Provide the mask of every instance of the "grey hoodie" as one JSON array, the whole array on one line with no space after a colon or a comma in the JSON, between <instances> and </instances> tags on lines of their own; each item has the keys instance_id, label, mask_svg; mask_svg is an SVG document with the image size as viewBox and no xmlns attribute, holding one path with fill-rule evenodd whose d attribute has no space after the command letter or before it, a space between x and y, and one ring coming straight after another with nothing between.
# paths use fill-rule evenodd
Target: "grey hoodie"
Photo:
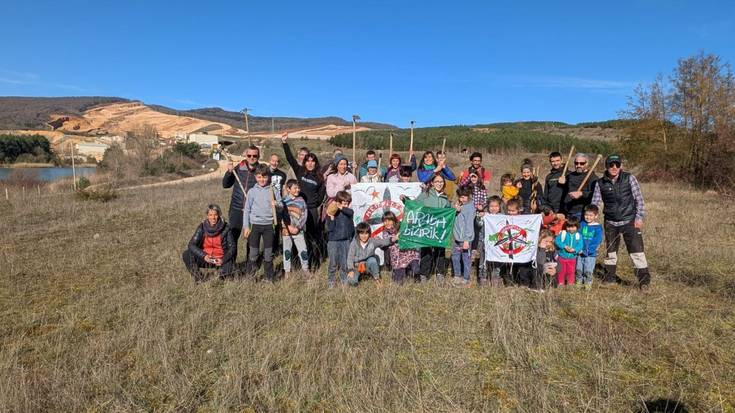
<instances>
[{"instance_id":1,"label":"grey hoodie","mask_svg":"<svg viewBox=\"0 0 735 413\"><path fill-rule=\"evenodd\" d=\"M474 239L474 222L476 209L472 202L463 205L460 210L455 219L453 230L454 239L458 242L465 242L463 241L472 242Z\"/></svg>"},{"instance_id":2,"label":"grey hoodie","mask_svg":"<svg viewBox=\"0 0 735 413\"><path fill-rule=\"evenodd\" d=\"M255 184L247 193L247 198L243 210L244 214L243 219L243 228L247 228L254 224L259 225L264 225L273 224L273 213L271 201L272 194L275 194L276 205L279 205L281 198L280 194L272 190L272 187L269 185L265 187Z\"/></svg>"},{"instance_id":3,"label":"grey hoodie","mask_svg":"<svg viewBox=\"0 0 735 413\"><path fill-rule=\"evenodd\" d=\"M357 263L364 261L375 255L375 249L388 246L393 243L389 238L383 239L369 238L364 248L359 239L359 235L356 235L354 239L351 242L348 253L347 262L347 270L350 271L354 270Z\"/></svg>"}]
</instances>

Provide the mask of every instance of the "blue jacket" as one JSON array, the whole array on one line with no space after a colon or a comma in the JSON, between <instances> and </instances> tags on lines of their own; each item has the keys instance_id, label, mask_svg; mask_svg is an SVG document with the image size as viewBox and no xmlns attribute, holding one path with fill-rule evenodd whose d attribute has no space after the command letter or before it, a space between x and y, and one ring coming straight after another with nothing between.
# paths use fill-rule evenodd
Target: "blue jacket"
<instances>
[{"instance_id":1,"label":"blue jacket","mask_svg":"<svg viewBox=\"0 0 735 413\"><path fill-rule=\"evenodd\" d=\"M472 242L474 239L474 220L476 212L475 207L472 202L469 202L462 206L455 219L453 230L454 240L457 242L465 242L463 241Z\"/></svg>"},{"instance_id":2,"label":"blue jacket","mask_svg":"<svg viewBox=\"0 0 735 413\"><path fill-rule=\"evenodd\" d=\"M561 258L570 259L577 257L584 246L581 234L578 232L571 234L564 230L555 238L555 244L557 248L558 254ZM571 246L574 251L573 253L568 252L563 248L567 246Z\"/></svg>"},{"instance_id":3,"label":"blue jacket","mask_svg":"<svg viewBox=\"0 0 735 413\"><path fill-rule=\"evenodd\" d=\"M434 172L433 168L431 169L425 169L420 166L417 170L417 176L419 181L424 183L428 183L434 176ZM440 175L446 180L452 181L456 180L456 177L450 168L446 164L442 170L441 169Z\"/></svg>"},{"instance_id":4,"label":"blue jacket","mask_svg":"<svg viewBox=\"0 0 735 413\"><path fill-rule=\"evenodd\" d=\"M344 207L335 214L334 220L328 215L326 221L326 230L327 228L328 241L338 241L353 240L355 232L353 218L354 212L352 209Z\"/></svg>"},{"instance_id":5,"label":"blue jacket","mask_svg":"<svg viewBox=\"0 0 735 413\"><path fill-rule=\"evenodd\" d=\"M597 251L603 239L603 233L602 226L598 223L589 224L585 221L583 221L578 232L581 233L583 241L583 248L581 252L581 256L593 257L597 257Z\"/></svg>"}]
</instances>

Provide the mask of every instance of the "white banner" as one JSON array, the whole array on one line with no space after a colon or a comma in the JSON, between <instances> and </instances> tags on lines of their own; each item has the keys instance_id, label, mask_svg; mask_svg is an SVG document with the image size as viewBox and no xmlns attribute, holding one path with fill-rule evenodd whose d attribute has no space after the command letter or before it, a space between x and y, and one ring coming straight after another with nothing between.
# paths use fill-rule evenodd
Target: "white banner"
<instances>
[{"instance_id":1,"label":"white banner","mask_svg":"<svg viewBox=\"0 0 735 413\"><path fill-rule=\"evenodd\" d=\"M391 211L395 214L400 222L403 216L403 203L400 198L400 195L404 195L409 198L413 199L419 195L421 191L421 184L417 182L410 182L408 183L359 183L351 185L351 192L352 200L351 207L354 211L354 223L366 222L371 225L373 236L381 233L383 229L382 218L384 212Z\"/></svg>"},{"instance_id":2,"label":"white banner","mask_svg":"<svg viewBox=\"0 0 735 413\"><path fill-rule=\"evenodd\" d=\"M539 234L542 222L542 214L518 215L484 214L485 240L485 257L486 261L503 262L524 263L533 261L536 256Z\"/></svg>"}]
</instances>

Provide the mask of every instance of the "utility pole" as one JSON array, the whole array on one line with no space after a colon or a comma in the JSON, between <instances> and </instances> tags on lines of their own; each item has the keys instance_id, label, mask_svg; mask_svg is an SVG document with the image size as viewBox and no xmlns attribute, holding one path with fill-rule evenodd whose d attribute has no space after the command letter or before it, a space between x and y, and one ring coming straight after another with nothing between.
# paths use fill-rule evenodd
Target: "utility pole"
<instances>
[{"instance_id":1,"label":"utility pole","mask_svg":"<svg viewBox=\"0 0 735 413\"><path fill-rule=\"evenodd\" d=\"M73 190L76 191L76 187L77 183L75 167L74 150L74 144L72 140L71 145L71 156L72 160L73 180Z\"/></svg>"},{"instance_id":2,"label":"utility pole","mask_svg":"<svg viewBox=\"0 0 735 413\"><path fill-rule=\"evenodd\" d=\"M244 114L244 118L246 134L248 136L249 144L250 145L252 145L252 140L249 134L249 133L248 112L252 109L248 108L244 108L240 111Z\"/></svg>"},{"instance_id":3,"label":"utility pole","mask_svg":"<svg viewBox=\"0 0 735 413\"><path fill-rule=\"evenodd\" d=\"M360 116L355 114L356 115L352 115L353 127L353 165L357 165L356 154L356 123L359 119L360 121Z\"/></svg>"}]
</instances>

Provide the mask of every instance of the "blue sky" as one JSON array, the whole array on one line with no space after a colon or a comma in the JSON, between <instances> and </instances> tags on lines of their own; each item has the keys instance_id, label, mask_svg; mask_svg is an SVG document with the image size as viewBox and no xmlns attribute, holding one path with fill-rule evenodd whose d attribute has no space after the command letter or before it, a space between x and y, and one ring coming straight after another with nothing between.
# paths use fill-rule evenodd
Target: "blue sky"
<instances>
[{"instance_id":1,"label":"blue sky","mask_svg":"<svg viewBox=\"0 0 735 413\"><path fill-rule=\"evenodd\" d=\"M51 96L92 95L119 96L179 108L217 106L235 110L248 106L254 115L313 116L337 115L346 118L357 112L365 120L383 121L406 127L412 118L419 126L525 120L589 121L616 118L636 84L650 82L658 73L670 74L678 59L703 51L720 55L724 61L735 65L735 1L701 1L653 0L602 2L578 1L453 1L328 1L316 2L188 1L28 1L4 0L0 37L0 95Z\"/></svg>"}]
</instances>

